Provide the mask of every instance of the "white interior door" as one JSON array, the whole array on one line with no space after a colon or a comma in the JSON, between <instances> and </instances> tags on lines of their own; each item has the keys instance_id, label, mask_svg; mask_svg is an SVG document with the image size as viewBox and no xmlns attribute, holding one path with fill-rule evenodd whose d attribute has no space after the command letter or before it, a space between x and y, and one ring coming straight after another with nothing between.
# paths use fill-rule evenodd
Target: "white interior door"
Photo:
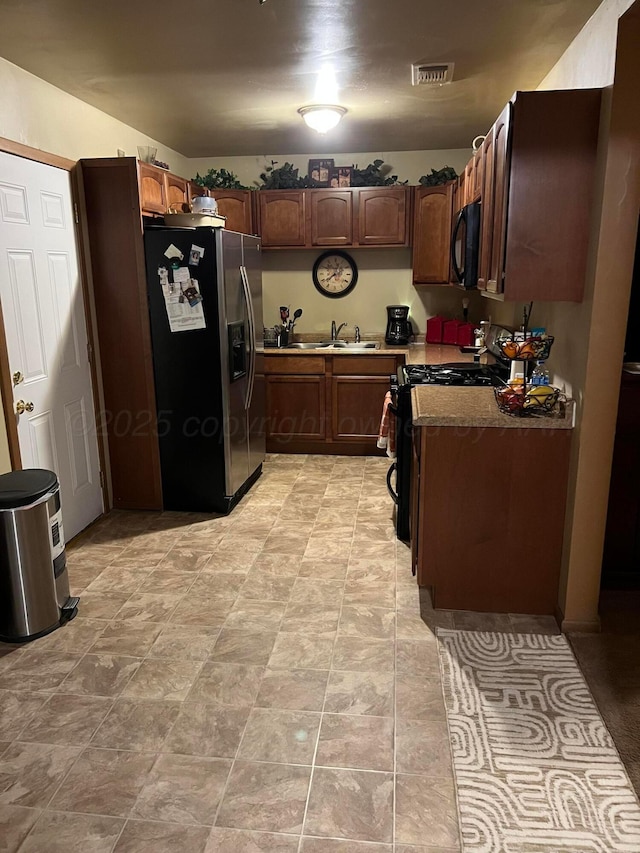
<instances>
[{"instance_id":1,"label":"white interior door","mask_svg":"<svg viewBox=\"0 0 640 853\"><path fill-rule=\"evenodd\" d=\"M11 373L24 377L14 385L14 406L21 401L28 407L22 414L16 414L23 468L45 468L56 472L60 482L63 519L67 541L102 513L103 506L85 315L80 280L69 172L0 152L0 290Z\"/></svg>"}]
</instances>

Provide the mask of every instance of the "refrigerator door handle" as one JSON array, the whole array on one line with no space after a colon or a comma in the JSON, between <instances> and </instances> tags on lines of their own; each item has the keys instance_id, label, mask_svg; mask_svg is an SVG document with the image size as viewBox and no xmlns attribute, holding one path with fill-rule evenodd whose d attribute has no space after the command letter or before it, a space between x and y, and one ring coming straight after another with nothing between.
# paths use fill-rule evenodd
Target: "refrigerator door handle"
<instances>
[{"instance_id":1,"label":"refrigerator door handle","mask_svg":"<svg viewBox=\"0 0 640 853\"><path fill-rule=\"evenodd\" d=\"M247 388L247 393L245 403L245 409L249 410L251 403L253 394L255 378L255 342L256 338L255 331L255 318L253 305L247 273L245 265L240 265L240 272L247 308L250 344L250 354L249 377Z\"/></svg>"}]
</instances>

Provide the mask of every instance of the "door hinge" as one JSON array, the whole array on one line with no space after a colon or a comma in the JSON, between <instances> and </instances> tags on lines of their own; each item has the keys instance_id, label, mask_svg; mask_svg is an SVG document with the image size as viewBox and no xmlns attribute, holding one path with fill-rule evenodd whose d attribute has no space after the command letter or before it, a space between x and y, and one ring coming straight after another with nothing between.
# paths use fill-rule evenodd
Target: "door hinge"
<instances>
[{"instance_id":1,"label":"door hinge","mask_svg":"<svg viewBox=\"0 0 640 853\"><path fill-rule=\"evenodd\" d=\"M99 472L99 479L101 488L105 488L105 480L104 473L101 469Z\"/></svg>"},{"instance_id":2,"label":"door hinge","mask_svg":"<svg viewBox=\"0 0 640 853\"><path fill-rule=\"evenodd\" d=\"M87 354L88 360L90 364L93 364L93 350L92 346L90 342L87 342Z\"/></svg>"},{"instance_id":3,"label":"door hinge","mask_svg":"<svg viewBox=\"0 0 640 853\"><path fill-rule=\"evenodd\" d=\"M78 206L76 202L74 202L74 215L75 223L77 224L79 223L79 219Z\"/></svg>"}]
</instances>

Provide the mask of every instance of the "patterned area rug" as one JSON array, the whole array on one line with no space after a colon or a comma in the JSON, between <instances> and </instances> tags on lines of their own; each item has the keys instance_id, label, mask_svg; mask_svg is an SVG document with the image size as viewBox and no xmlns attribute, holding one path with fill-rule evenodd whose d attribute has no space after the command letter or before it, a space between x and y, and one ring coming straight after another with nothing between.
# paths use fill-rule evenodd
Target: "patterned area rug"
<instances>
[{"instance_id":1,"label":"patterned area rug","mask_svg":"<svg viewBox=\"0 0 640 853\"><path fill-rule=\"evenodd\" d=\"M439 629L438 636L446 706L452 746L464 853L640 853L640 807L623 765L566 640L561 636L465 632Z\"/></svg>"}]
</instances>

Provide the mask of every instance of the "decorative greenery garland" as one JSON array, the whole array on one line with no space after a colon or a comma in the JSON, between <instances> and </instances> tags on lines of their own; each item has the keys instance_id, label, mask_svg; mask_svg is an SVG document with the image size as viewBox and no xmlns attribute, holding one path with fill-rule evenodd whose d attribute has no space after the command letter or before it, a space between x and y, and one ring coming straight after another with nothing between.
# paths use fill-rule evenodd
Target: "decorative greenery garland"
<instances>
[{"instance_id":1,"label":"decorative greenery garland","mask_svg":"<svg viewBox=\"0 0 640 853\"><path fill-rule=\"evenodd\" d=\"M298 169L288 162L276 169L277 161L272 161L260 175L261 184L257 189L296 189L312 187L312 183L309 176L300 177ZM397 175L389 175L390 167L384 167L383 159L377 159L363 169L359 169L355 164L352 168L351 179L351 187L369 187L399 185L406 185L409 181L400 181ZM218 170L212 168L203 176L196 174L193 182L209 189L251 189L242 184L234 173L223 168ZM459 177L452 167L446 166L438 170L432 169L430 175L423 175L419 180L420 185L427 186L441 185Z\"/></svg>"}]
</instances>

